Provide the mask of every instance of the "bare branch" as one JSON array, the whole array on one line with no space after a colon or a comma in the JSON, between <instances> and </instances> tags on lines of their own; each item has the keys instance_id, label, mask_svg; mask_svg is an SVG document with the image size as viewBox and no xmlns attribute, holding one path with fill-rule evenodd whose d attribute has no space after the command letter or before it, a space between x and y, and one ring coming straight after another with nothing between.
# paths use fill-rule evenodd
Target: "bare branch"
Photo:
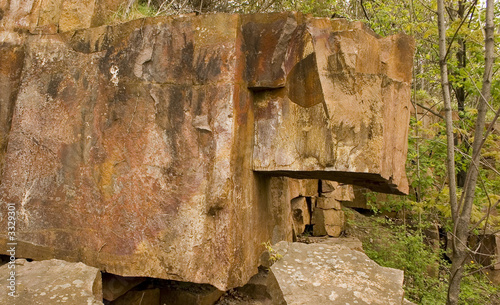
<instances>
[{"instance_id":1,"label":"bare branch","mask_svg":"<svg viewBox=\"0 0 500 305\"><path fill-rule=\"evenodd\" d=\"M442 119L444 119L444 117L438 113L427 107L419 103L417 103L415 104L422 108L426 110L436 116Z\"/></svg>"}]
</instances>

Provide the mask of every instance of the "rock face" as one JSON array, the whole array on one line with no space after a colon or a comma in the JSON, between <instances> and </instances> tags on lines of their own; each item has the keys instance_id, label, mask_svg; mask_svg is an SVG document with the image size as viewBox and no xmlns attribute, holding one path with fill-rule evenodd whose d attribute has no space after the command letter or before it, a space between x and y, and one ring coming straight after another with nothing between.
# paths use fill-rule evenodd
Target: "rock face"
<instances>
[{"instance_id":1,"label":"rock face","mask_svg":"<svg viewBox=\"0 0 500 305\"><path fill-rule=\"evenodd\" d=\"M398 193L407 191L405 171L400 165L406 159L407 143L407 123L409 119L408 103L400 103L410 95L411 61L413 54L413 42L411 38L402 35L380 38L369 31L360 23L349 23L345 20L312 19L301 25L298 20L288 21L298 23L295 33L289 38L285 34L290 25L284 24L282 32L276 30L273 42L259 53L258 62L273 61L276 54L284 53L284 64L278 70L288 76L283 88L266 91L255 96L255 139L253 159L254 170L277 175L285 175L297 178L320 178L328 180L339 180L352 184L363 184L377 191ZM279 42L286 39L290 41L286 52L281 49ZM262 80L263 85L256 86L261 89L276 87ZM267 69L270 65L261 65L262 69Z\"/></svg>"},{"instance_id":2,"label":"rock face","mask_svg":"<svg viewBox=\"0 0 500 305\"><path fill-rule=\"evenodd\" d=\"M0 304L7 304L19 305L30 304L39 305L46 304L60 304L58 303L75 304L102 305L102 291L101 272L96 268L87 266L82 263L70 263L60 260L55 259L35 262L26 262L24 259L16 261L15 273L16 291L16 297L12 297L7 294L7 285L0 285ZM0 275L2 283L6 283L9 276L9 272L13 270L8 268L8 263L0 268Z\"/></svg>"},{"instance_id":3,"label":"rock face","mask_svg":"<svg viewBox=\"0 0 500 305\"><path fill-rule=\"evenodd\" d=\"M124 1L118 0L61 0L39 1L11 0L9 1L0 1L0 11L2 18L0 18L0 27L6 29L28 31L34 34L53 34L59 31L68 31L86 28L102 25L108 20Z\"/></svg>"},{"instance_id":4,"label":"rock face","mask_svg":"<svg viewBox=\"0 0 500 305\"><path fill-rule=\"evenodd\" d=\"M402 304L404 292L402 286L404 277L403 271L380 266L370 259L363 253L340 245L312 244L281 242L272 247L284 256L271 267L287 305L304 304L381 304L385 305L392 304L397 305Z\"/></svg>"},{"instance_id":5,"label":"rock face","mask_svg":"<svg viewBox=\"0 0 500 305\"><path fill-rule=\"evenodd\" d=\"M316 19L293 13L262 15L210 15L148 18L117 25L74 30L94 25L93 21L71 13L83 5L94 12L98 1L52 1L61 11L20 1L2 2L5 17L0 25L0 60L9 63L0 67L1 97L0 159L3 164L0 189L2 206L13 202L17 212L16 232L18 256L36 259L58 258L70 261L80 261L117 275L151 277L210 284L221 290L243 285L256 272L263 241L292 240L291 180L280 176L335 180L364 185L380 191L400 193L407 189L404 171L413 39L402 35L378 38L360 23L349 23L344 20ZM0 251L6 251L7 213L2 213L0 224ZM48 18L33 23L34 15ZM48 35L33 35L38 29Z\"/></svg>"}]
</instances>

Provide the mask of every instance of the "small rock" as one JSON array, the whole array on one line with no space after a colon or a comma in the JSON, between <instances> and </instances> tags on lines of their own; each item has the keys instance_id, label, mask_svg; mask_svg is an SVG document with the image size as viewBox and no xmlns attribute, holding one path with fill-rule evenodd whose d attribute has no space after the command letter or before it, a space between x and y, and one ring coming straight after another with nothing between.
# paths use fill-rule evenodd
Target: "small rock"
<instances>
[{"instance_id":1,"label":"small rock","mask_svg":"<svg viewBox=\"0 0 500 305\"><path fill-rule=\"evenodd\" d=\"M301 196L308 197L317 196L318 194L318 180L314 179L296 179L290 178L289 181L289 189L290 195L293 199L294 198Z\"/></svg>"},{"instance_id":2,"label":"small rock","mask_svg":"<svg viewBox=\"0 0 500 305\"><path fill-rule=\"evenodd\" d=\"M322 236L327 235L337 237L340 235L344 228L344 212L341 210L330 209L328 210L319 209L315 209L312 215L311 222L313 225L313 236Z\"/></svg>"},{"instance_id":3,"label":"small rock","mask_svg":"<svg viewBox=\"0 0 500 305\"><path fill-rule=\"evenodd\" d=\"M316 203L316 207L320 209L333 209L340 210L341 208L341 204L338 200L333 197L326 197L320 196L322 197L318 197Z\"/></svg>"},{"instance_id":4,"label":"small rock","mask_svg":"<svg viewBox=\"0 0 500 305\"><path fill-rule=\"evenodd\" d=\"M7 294L11 292L6 284L0 285L0 304L15 304L22 305L26 304L45 305L64 303L69 304L102 305L102 288L101 275L100 271L96 268L88 266L82 263L72 263L61 260L52 259L50 260L29 262L22 260L23 264L16 264L14 268L9 269L9 264L3 265L0 269L0 278L3 283L7 283L10 276L10 271L15 271L15 282L16 286L15 293L17 296L15 299Z\"/></svg>"}]
</instances>

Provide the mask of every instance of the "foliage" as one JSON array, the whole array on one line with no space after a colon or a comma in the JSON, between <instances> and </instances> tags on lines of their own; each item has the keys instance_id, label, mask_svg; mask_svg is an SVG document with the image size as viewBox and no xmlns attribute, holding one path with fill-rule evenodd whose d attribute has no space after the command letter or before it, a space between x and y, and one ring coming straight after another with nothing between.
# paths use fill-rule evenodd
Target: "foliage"
<instances>
[{"instance_id":1,"label":"foliage","mask_svg":"<svg viewBox=\"0 0 500 305\"><path fill-rule=\"evenodd\" d=\"M441 250L433 249L424 232L430 227L430 223L426 222L420 228L402 224L396 220L392 220L385 217L375 216L367 217L353 216L353 212L347 212L349 220L348 224L350 228L350 233L359 237L363 242L363 246L367 255L382 266L400 269L405 271L404 289L406 298L419 304L444 304L446 300L449 263L442 259L444 255ZM473 304L482 305L487 300L498 299L500 295L500 287L491 284L484 272L476 272L482 266L476 263L470 263L467 267L467 272L474 273L464 278L462 286L461 302L465 304Z\"/></svg>"},{"instance_id":2,"label":"foliage","mask_svg":"<svg viewBox=\"0 0 500 305\"><path fill-rule=\"evenodd\" d=\"M271 243L269 241L262 244L266 249L269 254L269 260L271 264L275 264L274 263L282 258L282 255L279 253L273 248L272 247Z\"/></svg>"},{"instance_id":3,"label":"foliage","mask_svg":"<svg viewBox=\"0 0 500 305\"><path fill-rule=\"evenodd\" d=\"M119 8L112 16L110 22L123 22L131 20L149 17L153 17L157 15L158 11L153 7L143 3L144 2L136 2L130 7L126 7L126 3L122 3Z\"/></svg>"},{"instance_id":4,"label":"foliage","mask_svg":"<svg viewBox=\"0 0 500 305\"><path fill-rule=\"evenodd\" d=\"M443 299L443 295L446 290L442 280L429 275L429 269L433 268L438 269L439 253L434 252L424 243L423 236L407 230L406 226L396 225L388 222L380 225L388 226L394 235L391 238L391 246L389 249L385 247L377 247L369 243L365 245L365 250L367 255L378 263L383 266L405 270L405 284L404 286L407 298L425 304L429 302L434 304Z\"/></svg>"}]
</instances>

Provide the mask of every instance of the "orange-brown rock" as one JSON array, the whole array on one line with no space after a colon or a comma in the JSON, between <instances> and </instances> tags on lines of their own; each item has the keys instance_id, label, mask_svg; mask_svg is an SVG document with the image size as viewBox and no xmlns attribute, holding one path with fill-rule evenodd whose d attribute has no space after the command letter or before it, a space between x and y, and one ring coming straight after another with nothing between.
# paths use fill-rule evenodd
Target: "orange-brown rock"
<instances>
[{"instance_id":1,"label":"orange-brown rock","mask_svg":"<svg viewBox=\"0 0 500 305\"><path fill-rule=\"evenodd\" d=\"M289 43L285 65L290 62L295 63L287 77L286 85L279 89L266 91L255 95L255 139L253 159L254 170L274 175L284 175L296 178L313 178L338 181L366 186L376 191L392 193L406 193L408 188L404 167L400 166L406 160L407 142L407 124L409 120L409 102L411 71L411 59L413 55L414 41L403 34L381 39L359 23L350 23L343 19L310 19L305 22L306 30L302 31L301 25L297 26L297 34ZM261 53L262 58L269 58L271 54Z\"/></svg>"},{"instance_id":2,"label":"orange-brown rock","mask_svg":"<svg viewBox=\"0 0 500 305\"><path fill-rule=\"evenodd\" d=\"M343 210L329 209L325 209L318 208L313 211L311 219L311 223L313 226L313 236L321 236L328 235L334 237L338 237L344 229L345 225L345 216Z\"/></svg>"},{"instance_id":3,"label":"orange-brown rock","mask_svg":"<svg viewBox=\"0 0 500 305\"><path fill-rule=\"evenodd\" d=\"M293 217L294 230L297 235L302 234L305 230L306 225L309 225L311 222L310 208L307 202L307 198L300 196L291 200L292 218Z\"/></svg>"},{"instance_id":4,"label":"orange-brown rock","mask_svg":"<svg viewBox=\"0 0 500 305\"><path fill-rule=\"evenodd\" d=\"M1 91L2 106L1 127L4 151L0 193L1 207L12 202L17 210L16 235L18 256L37 259L52 258L79 261L117 275L151 277L210 284L221 290L244 285L256 272L264 241L292 240L291 188L287 177L336 180L363 185L386 192L406 192L405 165L410 70L398 71L398 65L411 63L414 42L405 36L378 39L358 23L311 18L291 13L245 16L222 14L181 17L162 17L137 20L117 25L79 29L68 25L73 20L84 28L93 25L93 21L63 12L66 8L81 5L79 1L64 1L59 17L47 17L47 29L53 24L57 30L43 30L47 35L18 34L20 38L5 40L0 47L0 57L13 59L0 70ZM11 7L2 21L0 35L6 36L23 26L34 34L40 25L32 22L35 5L10 0ZM7 216L3 211L0 221L0 253L7 249ZM11 13L15 2L24 14ZM37 7L38 12L59 13L44 7Z\"/></svg>"},{"instance_id":5,"label":"orange-brown rock","mask_svg":"<svg viewBox=\"0 0 500 305\"><path fill-rule=\"evenodd\" d=\"M24 59L24 51L23 38L16 33L6 32L0 32L0 119L0 170L3 166L3 163L8 141L8 137L11 125L12 117L19 87Z\"/></svg>"},{"instance_id":6,"label":"orange-brown rock","mask_svg":"<svg viewBox=\"0 0 500 305\"><path fill-rule=\"evenodd\" d=\"M23 31L28 31L32 33L36 33L53 34L59 32L71 31L102 25L109 21L113 15L123 4L123 0L55 0L41 1L12 0L8 1L0 1L0 30Z\"/></svg>"}]
</instances>

